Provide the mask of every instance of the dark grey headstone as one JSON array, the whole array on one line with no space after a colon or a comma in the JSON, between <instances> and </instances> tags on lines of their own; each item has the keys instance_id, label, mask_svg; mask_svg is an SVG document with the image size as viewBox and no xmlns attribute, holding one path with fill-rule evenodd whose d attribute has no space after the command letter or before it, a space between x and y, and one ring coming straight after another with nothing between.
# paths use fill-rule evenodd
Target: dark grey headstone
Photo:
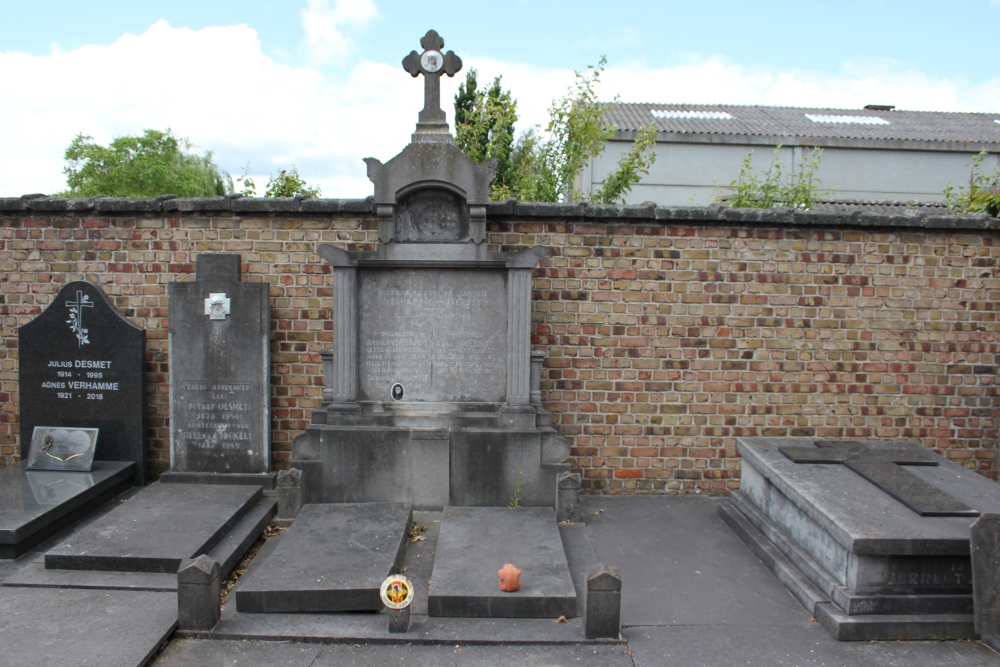
<instances>
[{"instance_id":1,"label":"dark grey headstone","mask_svg":"<svg viewBox=\"0 0 1000 667\"><path fill-rule=\"evenodd\" d=\"M1000 514L992 513L981 516L973 525L971 532L971 556L972 560L975 627L983 642L996 650L1000 650Z\"/></svg>"},{"instance_id":2,"label":"dark grey headstone","mask_svg":"<svg viewBox=\"0 0 1000 667\"><path fill-rule=\"evenodd\" d=\"M135 481L141 485L145 480L144 413L144 377L145 332L121 316L98 286L85 281L74 281L63 287L49 306L37 318L19 328L19 382L22 458L27 459L35 426L94 428L100 429L94 460L134 462Z\"/></svg>"},{"instance_id":3,"label":"dark grey headstone","mask_svg":"<svg viewBox=\"0 0 1000 667\"><path fill-rule=\"evenodd\" d=\"M295 520L268 559L249 571L241 580L236 590L236 609L241 612L293 612L376 611L384 608L380 596L380 586L386 577L399 571L404 555L408 529L412 514L410 505L398 503L358 503L354 504L309 504L302 506Z\"/></svg>"},{"instance_id":4,"label":"dark grey headstone","mask_svg":"<svg viewBox=\"0 0 1000 667\"><path fill-rule=\"evenodd\" d=\"M170 332L170 384L172 473L267 473L270 467L269 378L269 316L267 283L240 283L240 256L219 254L197 256L197 281L169 284Z\"/></svg>"},{"instance_id":5,"label":"dark grey headstone","mask_svg":"<svg viewBox=\"0 0 1000 667\"><path fill-rule=\"evenodd\" d=\"M576 616L576 594L553 510L549 508L447 507L444 512L428 597L429 616L449 616L491 618L552 618ZM500 592L498 572L507 562L522 570L520 591Z\"/></svg>"},{"instance_id":6,"label":"dark grey headstone","mask_svg":"<svg viewBox=\"0 0 1000 667\"><path fill-rule=\"evenodd\" d=\"M154 483L107 514L70 535L45 555L45 567L55 569L135 572L176 572L183 561L209 552L222 541L243 516L252 511L262 496L262 488L239 485L187 485Z\"/></svg>"}]
</instances>

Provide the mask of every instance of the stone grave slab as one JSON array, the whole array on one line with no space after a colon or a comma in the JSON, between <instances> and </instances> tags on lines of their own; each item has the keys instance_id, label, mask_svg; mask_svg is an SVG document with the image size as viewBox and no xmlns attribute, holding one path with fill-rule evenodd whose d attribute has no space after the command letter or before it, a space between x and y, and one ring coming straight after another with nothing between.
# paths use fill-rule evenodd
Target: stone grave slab
<instances>
[{"instance_id":1,"label":"stone grave slab","mask_svg":"<svg viewBox=\"0 0 1000 667\"><path fill-rule=\"evenodd\" d=\"M84 281L67 283L39 316L19 329L19 373L21 458L27 460L35 426L93 428L100 430L94 459L106 461L132 461L136 465L132 469L136 482L142 485L146 480L144 435L145 331L125 319L97 285Z\"/></svg>"},{"instance_id":2,"label":"stone grave slab","mask_svg":"<svg viewBox=\"0 0 1000 667\"><path fill-rule=\"evenodd\" d=\"M553 509L545 508L448 507L444 511L429 593L428 610L429 616L455 616L485 618L544 618L573 617L576 612L576 594ZM522 570L520 591L500 592L498 573L507 562Z\"/></svg>"},{"instance_id":3,"label":"stone grave slab","mask_svg":"<svg viewBox=\"0 0 1000 667\"><path fill-rule=\"evenodd\" d=\"M174 282L169 285L170 327L169 341L171 372L170 385L171 471L161 477L165 480L213 484L219 475L232 475L236 481L273 486L273 480L261 481L270 471L269 324L268 287L266 283L246 283L240 281L240 256L236 254L202 254L197 257L197 279L193 282Z\"/></svg>"},{"instance_id":4,"label":"stone grave slab","mask_svg":"<svg viewBox=\"0 0 1000 667\"><path fill-rule=\"evenodd\" d=\"M146 664L173 632L177 622L176 594L167 593L128 591L2 588L0 592L0 613L5 621L0 626L1 664L22 667L48 667L54 665L105 665L119 667L139 667Z\"/></svg>"},{"instance_id":5,"label":"stone grave slab","mask_svg":"<svg viewBox=\"0 0 1000 667\"><path fill-rule=\"evenodd\" d=\"M261 487L225 485L165 484L155 483L87 526L81 528L45 554L45 564L48 569L138 572L176 572L181 561L209 552L225 538L239 521L259 504L263 494Z\"/></svg>"},{"instance_id":6,"label":"stone grave slab","mask_svg":"<svg viewBox=\"0 0 1000 667\"><path fill-rule=\"evenodd\" d=\"M255 565L240 581L235 593L237 611L254 613L295 612L375 611L383 608L378 589L387 575L399 572L404 555L408 530L412 515L411 505L402 503L355 503L351 504L307 504L302 507L294 522L266 561Z\"/></svg>"},{"instance_id":7,"label":"stone grave slab","mask_svg":"<svg viewBox=\"0 0 1000 667\"><path fill-rule=\"evenodd\" d=\"M0 558L16 558L77 520L92 510L123 492L132 485L135 464L131 462L96 461L91 472L28 471L23 462L0 469Z\"/></svg>"},{"instance_id":8,"label":"stone grave slab","mask_svg":"<svg viewBox=\"0 0 1000 667\"><path fill-rule=\"evenodd\" d=\"M969 530L978 513L1000 511L1000 486L913 443L814 441L810 439L739 438L737 447L744 460L740 491L721 507L723 518L837 639L928 639L974 637Z\"/></svg>"}]
</instances>

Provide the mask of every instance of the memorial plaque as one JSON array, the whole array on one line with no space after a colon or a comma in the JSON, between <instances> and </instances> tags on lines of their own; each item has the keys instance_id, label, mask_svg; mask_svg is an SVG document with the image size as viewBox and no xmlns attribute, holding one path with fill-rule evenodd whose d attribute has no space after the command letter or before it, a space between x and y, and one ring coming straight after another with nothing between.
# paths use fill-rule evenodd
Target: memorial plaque
<instances>
[{"instance_id":1,"label":"memorial plaque","mask_svg":"<svg viewBox=\"0 0 1000 667\"><path fill-rule=\"evenodd\" d=\"M32 470L64 470L89 472L92 468L98 433L98 429L72 428L35 427L27 460L27 469Z\"/></svg>"},{"instance_id":2,"label":"memorial plaque","mask_svg":"<svg viewBox=\"0 0 1000 667\"><path fill-rule=\"evenodd\" d=\"M144 366L145 332L121 316L98 286L84 281L74 281L63 287L43 313L19 329L19 379L22 459L29 460L32 437L36 426L100 429L100 441L93 452L95 460L134 461L137 484L145 481L144 412Z\"/></svg>"},{"instance_id":3,"label":"memorial plaque","mask_svg":"<svg viewBox=\"0 0 1000 667\"><path fill-rule=\"evenodd\" d=\"M450 401L503 401L506 395L507 301L505 278L502 272L467 269L422 269L367 269L359 274L360 330L358 366L361 400Z\"/></svg>"},{"instance_id":4,"label":"memorial plaque","mask_svg":"<svg viewBox=\"0 0 1000 667\"><path fill-rule=\"evenodd\" d=\"M197 281L185 283L173 283L169 286L171 430L172 472L199 473L267 473L270 467L268 300L267 283L240 283L240 255L209 254L197 256Z\"/></svg>"}]
</instances>

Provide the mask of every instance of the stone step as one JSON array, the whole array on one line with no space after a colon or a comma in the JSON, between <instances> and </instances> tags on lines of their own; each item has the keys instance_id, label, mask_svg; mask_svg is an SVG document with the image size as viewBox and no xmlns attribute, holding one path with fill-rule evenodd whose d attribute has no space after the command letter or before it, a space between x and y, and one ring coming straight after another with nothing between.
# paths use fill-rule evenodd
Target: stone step
<instances>
[{"instance_id":1,"label":"stone step","mask_svg":"<svg viewBox=\"0 0 1000 667\"><path fill-rule=\"evenodd\" d=\"M554 512L551 508L467 507L448 507L444 511L429 593L428 615L485 618L546 618L573 617L576 612L576 594ZM499 591L498 571L508 562L521 569L521 590L514 592Z\"/></svg>"},{"instance_id":2,"label":"stone step","mask_svg":"<svg viewBox=\"0 0 1000 667\"><path fill-rule=\"evenodd\" d=\"M135 464L131 462L107 461L95 461L91 472L78 472L28 471L23 461L0 470L0 559L13 559L27 552L37 545L74 523L132 486Z\"/></svg>"},{"instance_id":3,"label":"stone step","mask_svg":"<svg viewBox=\"0 0 1000 667\"><path fill-rule=\"evenodd\" d=\"M210 552L229 535L234 526L258 505L264 493L260 487L229 485L191 485L154 483L98 520L69 536L45 555L45 566L50 569L128 572L156 572L175 573L183 560Z\"/></svg>"},{"instance_id":4,"label":"stone step","mask_svg":"<svg viewBox=\"0 0 1000 667\"><path fill-rule=\"evenodd\" d=\"M351 611L376 611L383 608L378 590L386 576L398 572L403 560L412 512L410 504L400 503L353 503L349 504L307 504L302 507L292 525L280 538L280 542L263 562L256 562L240 581L235 591L236 611L254 613L297 613Z\"/></svg>"}]
</instances>

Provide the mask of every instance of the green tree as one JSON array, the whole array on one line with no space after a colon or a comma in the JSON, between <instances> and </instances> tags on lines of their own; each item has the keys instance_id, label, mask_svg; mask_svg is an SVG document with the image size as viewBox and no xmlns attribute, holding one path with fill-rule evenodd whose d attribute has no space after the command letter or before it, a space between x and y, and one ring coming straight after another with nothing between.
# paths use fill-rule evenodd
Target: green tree
<instances>
[{"instance_id":1,"label":"green tree","mask_svg":"<svg viewBox=\"0 0 1000 667\"><path fill-rule=\"evenodd\" d=\"M231 193L233 189L231 177L212 162L212 153L199 154L192 152L192 144L186 139L175 137L168 128L165 132L146 129L142 136L124 136L116 138L106 147L94 142L92 137L78 133L66 150L64 156L68 163L64 170L69 190L65 194L71 197L99 196L146 197L173 194L181 197L220 196Z\"/></svg>"},{"instance_id":2,"label":"green tree","mask_svg":"<svg viewBox=\"0 0 1000 667\"><path fill-rule=\"evenodd\" d=\"M470 69L455 98L455 112L456 142L465 154L480 163L491 158L497 158L500 162L492 188L491 198L502 199L509 195L513 170L511 158L514 142L514 125L517 120L516 103L509 92L502 89L500 76L496 77L488 89L478 90L477 70Z\"/></svg>"},{"instance_id":3,"label":"green tree","mask_svg":"<svg viewBox=\"0 0 1000 667\"><path fill-rule=\"evenodd\" d=\"M299 174L297 167L293 165L289 170L280 170L279 174L270 176L264 195L268 198L283 197L293 197L297 195L303 195L309 197L320 197L320 188L309 186ZM253 178L249 176L249 164L245 167L243 175L236 180L242 185L242 195L249 197L256 197L256 186Z\"/></svg>"},{"instance_id":4,"label":"green tree","mask_svg":"<svg viewBox=\"0 0 1000 667\"><path fill-rule=\"evenodd\" d=\"M495 200L513 196L522 201L573 201L582 197L576 181L589 161L602 153L617 127L605 123L603 103L598 100L595 88L606 65L606 59L602 57L597 66L589 66L585 73L575 72L576 79L563 98L553 100L549 110L550 120L543 135L537 127L521 134L515 142L505 143L493 153L478 148L487 145L497 125L489 124L495 119L509 121L511 129L516 117L516 103L508 92L501 91L499 76L488 92L477 92L474 71L470 73L455 100L456 133L459 146L477 161L490 157L502 157L503 152L509 154L509 167L503 161L491 195ZM629 153L620 160L615 171L608 175L601 189L591 195L591 201L617 204L648 171L654 160L655 130L649 126L643 128ZM508 136L496 131L496 137Z\"/></svg>"},{"instance_id":5,"label":"green tree","mask_svg":"<svg viewBox=\"0 0 1000 667\"><path fill-rule=\"evenodd\" d=\"M822 148L814 147L808 156L803 156L795 173L785 178L783 172L783 163L779 156L782 146L778 144L771 152L771 159L763 173L757 173L753 168L753 149L743 159L739 175L728 186L715 190L715 201L733 208L760 208L787 207L811 210L820 198L833 194L834 189L820 190L821 180L816 176L823 154Z\"/></svg>"},{"instance_id":6,"label":"green tree","mask_svg":"<svg viewBox=\"0 0 1000 667\"><path fill-rule=\"evenodd\" d=\"M960 187L957 191L949 182L944 191L946 205L952 214L975 213L987 213L995 217L1000 217L1000 164L995 168L993 172L987 173L982 170L982 164L988 155L985 150L974 156L971 168L968 188Z\"/></svg>"}]
</instances>

